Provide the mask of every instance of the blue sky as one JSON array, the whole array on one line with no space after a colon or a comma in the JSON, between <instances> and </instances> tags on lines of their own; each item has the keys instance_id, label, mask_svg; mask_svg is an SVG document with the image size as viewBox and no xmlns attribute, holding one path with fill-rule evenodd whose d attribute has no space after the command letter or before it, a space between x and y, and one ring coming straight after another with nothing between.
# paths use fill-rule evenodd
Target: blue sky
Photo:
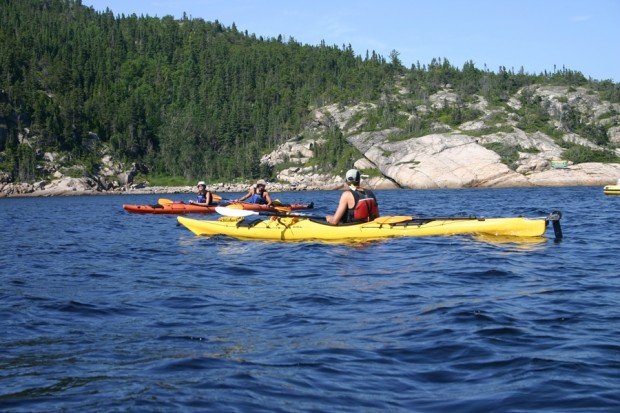
<instances>
[{"instance_id":1,"label":"blue sky","mask_svg":"<svg viewBox=\"0 0 620 413\"><path fill-rule=\"evenodd\" d=\"M417 62L427 64L435 57L447 58L452 64L460 68L467 60L472 60L478 68L486 68L496 72L501 65L517 71L522 67L528 74L564 68L581 71L585 76L600 80L610 79L620 83L620 0L435 0L386 0L380 1L358 0L253 0L82 0L82 4L103 12L107 7L116 14L182 17L184 11L190 17L212 21L217 20L228 27L234 22L239 30L265 37L274 37L282 33L285 39L292 37L300 43L316 45L323 40L329 45L351 45L356 54L364 56L366 52L374 50L388 59L392 50L398 51L400 60L407 67Z\"/></svg>"}]
</instances>

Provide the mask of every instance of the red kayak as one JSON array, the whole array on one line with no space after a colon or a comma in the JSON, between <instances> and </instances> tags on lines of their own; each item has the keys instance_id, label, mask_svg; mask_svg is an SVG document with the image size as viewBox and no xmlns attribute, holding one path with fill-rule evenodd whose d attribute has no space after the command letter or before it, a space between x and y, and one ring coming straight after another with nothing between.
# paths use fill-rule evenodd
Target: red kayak
<instances>
[{"instance_id":1,"label":"red kayak","mask_svg":"<svg viewBox=\"0 0 620 413\"><path fill-rule=\"evenodd\" d=\"M123 207L126 211L131 213L152 214L178 214L201 213L211 213L215 212L215 206L202 206L178 202L162 205L158 204L152 205L140 205L124 204Z\"/></svg>"},{"instance_id":2,"label":"red kayak","mask_svg":"<svg viewBox=\"0 0 620 413\"><path fill-rule=\"evenodd\" d=\"M123 207L126 211L131 213L152 214L165 214L214 213L216 207L221 205L202 206L183 202L175 202L171 203L151 205L140 205L124 204ZM225 205L231 208L256 211L275 212L285 212L294 210L307 209L313 208L313 203L307 204L279 204L275 206L239 202Z\"/></svg>"}]
</instances>

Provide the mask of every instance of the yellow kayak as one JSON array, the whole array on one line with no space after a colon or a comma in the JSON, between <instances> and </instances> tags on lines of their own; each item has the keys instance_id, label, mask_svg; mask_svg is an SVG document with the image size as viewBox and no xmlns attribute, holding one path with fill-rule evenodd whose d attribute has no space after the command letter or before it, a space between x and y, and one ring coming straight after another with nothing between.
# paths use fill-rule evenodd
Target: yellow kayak
<instances>
[{"instance_id":1,"label":"yellow kayak","mask_svg":"<svg viewBox=\"0 0 620 413\"><path fill-rule=\"evenodd\" d=\"M604 194L609 195L620 195L620 185L608 185L604 187Z\"/></svg>"},{"instance_id":2,"label":"yellow kayak","mask_svg":"<svg viewBox=\"0 0 620 413\"><path fill-rule=\"evenodd\" d=\"M478 234L498 236L525 237L540 237L544 235L548 221L554 221L554 231L557 225L556 238L562 237L559 222L561 214L557 213L555 217L539 218L533 219L520 217L508 218L491 218L463 217L444 218L384 217L378 218L374 221L354 224L332 225L308 217L275 215L266 219L252 220L242 217L222 217L217 220L201 220L179 217L177 221L198 236L225 235L241 239L294 241L311 240L337 241L350 240L364 240L396 237L440 236L466 234Z\"/></svg>"}]
</instances>

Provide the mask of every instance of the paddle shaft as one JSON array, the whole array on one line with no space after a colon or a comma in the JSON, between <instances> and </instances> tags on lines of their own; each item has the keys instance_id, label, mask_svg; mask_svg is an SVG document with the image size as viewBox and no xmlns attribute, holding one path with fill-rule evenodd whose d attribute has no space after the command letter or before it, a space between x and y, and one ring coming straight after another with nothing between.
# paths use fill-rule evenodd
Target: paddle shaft
<instances>
[{"instance_id":1,"label":"paddle shaft","mask_svg":"<svg viewBox=\"0 0 620 413\"><path fill-rule=\"evenodd\" d=\"M321 220L325 220L325 216L305 214L301 213L293 213L293 214L284 212L280 212L258 211L248 211L251 212L256 212L257 215L269 216L284 217L299 218L314 219Z\"/></svg>"},{"instance_id":2,"label":"paddle shaft","mask_svg":"<svg viewBox=\"0 0 620 413\"><path fill-rule=\"evenodd\" d=\"M438 221L463 220L476 220L483 221L488 218L483 217L471 216L457 217L459 216L433 217L427 217L420 216L416 217L412 217L411 221L425 223L425 222ZM546 221L550 221L558 225L562 215L560 211L553 211L546 217L542 217L538 219L545 219Z\"/></svg>"},{"instance_id":3,"label":"paddle shaft","mask_svg":"<svg viewBox=\"0 0 620 413\"><path fill-rule=\"evenodd\" d=\"M266 211L254 211L238 209L226 207L217 207L216 210L219 214L226 216L243 217L254 215L268 216L287 217L312 219L325 220L325 216L314 215L299 213L286 213ZM405 216L399 217L391 217L387 216L378 218L378 224L389 224L410 222L421 223L419 224L439 220L467 220L482 219L475 217L423 217L417 218Z\"/></svg>"}]
</instances>

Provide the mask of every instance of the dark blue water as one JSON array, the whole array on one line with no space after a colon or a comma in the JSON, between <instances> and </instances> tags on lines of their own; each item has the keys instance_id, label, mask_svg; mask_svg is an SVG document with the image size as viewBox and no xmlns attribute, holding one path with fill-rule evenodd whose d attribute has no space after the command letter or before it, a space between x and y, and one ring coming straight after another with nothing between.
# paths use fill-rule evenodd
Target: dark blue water
<instances>
[{"instance_id":1,"label":"dark blue water","mask_svg":"<svg viewBox=\"0 0 620 413\"><path fill-rule=\"evenodd\" d=\"M620 250L618 228L620 197L604 196L600 187L484 190L377 191L383 214L542 216L555 209L563 210L564 240L555 243L551 228L546 239L520 243L459 237L408 238L358 244L254 242L197 237L177 224L174 216L131 215L121 209L123 203L154 203L158 196L120 196L0 199L0 411L329 411L360 412L408 411L425 412L615 412L620 411ZM282 202L315 202L317 213L333 212L340 192L277 193Z\"/></svg>"}]
</instances>

